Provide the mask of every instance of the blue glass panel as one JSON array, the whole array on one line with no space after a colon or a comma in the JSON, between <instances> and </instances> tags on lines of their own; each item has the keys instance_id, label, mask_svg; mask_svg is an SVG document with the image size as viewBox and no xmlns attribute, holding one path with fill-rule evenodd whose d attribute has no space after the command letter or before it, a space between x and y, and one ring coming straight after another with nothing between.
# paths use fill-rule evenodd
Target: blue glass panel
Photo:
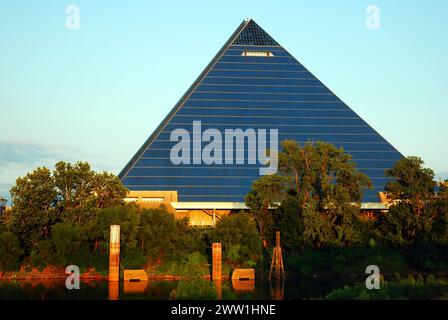
<instances>
[{"instance_id":1,"label":"blue glass panel","mask_svg":"<svg viewBox=\"0 0 448 320\"><path fill-rule=\"evenodd\" d=\"M267 71L275 71L298 72L302 72L306 70L304 67L296 64L290 64L270 63L272 62L266 63L245 63L241 62L237 63L227 62L222 62L215 65L214 70L245 70L252 71L250 70Z\"/></svg>"},{"instance_id":2,"label":"blue glass panel","mask_svg":"<svg viewBox=\"0 0 448 320\"><path fill-rule=\"evenodd\" d=\"M208 107L184 107L176 115L190 115L194 116L203 115L214 115L219 116L228 115L231 113L237 112L246 116L274 116L307 117L316 117L320 118L324 116L337 118L340 117L353 117L353 113L346 109L339 109L323 111L323 110L302 109L278 108L258 108L238 107L230 108Z\"/></svg>"},{"instance_id":3,"label":"blue glass panel","mask_svg":"<svg viewBox=\"0 0 448 320\"><path fill-rule=\"evenodd\" d=\"M220 62L235 62L258 63L262 64L263 63L279 63L292 64L296 64L296 62L294 58L285 56L281 57L277 56L269 57L264 57L242 56L239 55L235 56L226 55L226 56L221 57Z\"/></svg>"},{"instance_id":4,"label":"blue glass panel","mask_svg":"<svg viewBox=\"0 0 448 320\"><path fill-rule=\"evenodd\" d=\"M295 79L293 78L302 79L315 79L315 77L310 73L306 71L289 72L285 71L268 71L246 70L241 71L235 70L222 70L217 69L210 71L209 76L218 77L228 77L251 78L278 78Z\"/></svg>"},{"instance_id":5,"label":"blue glass panel","mask_svg":"<svg viewBox=\"0 0 448 320\"><path fill-rule=\"evenodd\" d=\"M301 73L298 78L276 78L244 77L245 78L237 77L208 76L204 79L203 84L231 84L236 85L240 84L249 85L275 85L279 86L284 85L306 85L311 86L322 85L318 79L307 77L301 77Z\"/></svg>"},{"instance_id":6,"label":"blue glass panel","mask_svg":"<svg viewBox=\"0 0 448 320\"><path fill-rule=\"evenodd\" d=\"M224 85L200 85L195 92L230 93L261 93L265 94L267 93L280 94L284 93L285 94L332 94L326 87L320 86L248 86L240 85L236 86Z\"/></svg>"},{"instance_id":7,"label":"blue glass panel","mask_svg":"<svg viewBox=\"0 0 448 320\"><path fill-rule=\"evenodd\" d=\"M286 52L286 50L280 46L271 46L269 45L265 46L245 45L232 45L228 47L228 50L241 50L241 54L243 50L244 51L248 50L251 51L270 51L274 53L277 52Z\"/></svg>"},{"instance_id":8,"label":"blue glass panel","mask_svg":"<svg viewBox=\"0 0 448 320\"><path fill-rule=\"evenodd\" d=\"M211 100L198 100L190 99L185 102L184 106L189 107L189 106L196 107L219 107L223 108L230 107L239 107L256 108L265 107L273 109L279 108L298 109L348 109L341 100L333 101L296 101L298 102L290 101L259 101L243 100L239 101Z\"/></svg>"},{"instance_id":9,"label":"blue glass panel","mask_svg":"<svg viewBox=\"0 0 448 320\"><path fill-rule=\"evenodd\" d=\"M240 101L244 100L255 101L338 101L338 98L336 96L328 94L274 94L268 93L264 94L254 93L212 93L196 92L191 95L190 99L213 100L229 100Z\"/></svg>"},{"instance_id":10,"label":"blue glass panel","mask_svg":"<svg viewBox=\"0 0 448 320\"><path fill-rule=\"evenodd\" d=\"M201 121L202 131L212 128L220 131L224 140L225 129L278 129L279 140L293 139L301 143L309 141L326 141L341 147L353 156L353 161L359 169L372 179L373 189L365 191L363 201L378 202L378 193L390 179L384 174L402 155L317 79L302 65L255 23L248 22L241 31L238 38L229 40L230 45L218 54L210 70L206 70L161 125L120 174L123 183L131 190L178 190L179 201L243 201L253 181L259 178L259 164L225 164L207 165L203 163L174 165L170 159L170 149L177 143L169 140L172 130L183 128L192 133L192 121ZM272 57L242 56L243 51L271 51ZM244 154L247 159L247 149Z\"/></svg>"}]
</instances>

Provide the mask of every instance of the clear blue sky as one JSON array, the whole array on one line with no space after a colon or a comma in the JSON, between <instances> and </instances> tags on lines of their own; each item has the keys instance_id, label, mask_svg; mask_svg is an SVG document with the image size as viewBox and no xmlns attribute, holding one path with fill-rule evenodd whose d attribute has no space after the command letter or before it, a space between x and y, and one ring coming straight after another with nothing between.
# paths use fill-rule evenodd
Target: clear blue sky
<instances>
[{"instance_id":1,"label":"clear blue sky","mask_svg":"<svg viewBox=\"0 0 448 320\"><path fill-rule=\"evenodd\" d=\"M52 167L57 160L75 161L82 160L89 161L95 169L118 173L187 89L244 18L251 17L362 117L405 155L419 155L441 176L448 177L448 104L448 40L448 0L421 1L400 0L388 1L339 0L329 1L162 1L158 3L147 1L80 1L14 1L0 0L0 195L9 197L8 191L16 178L39 166ZM65 26L65 7L71 3L80 7L80 30L68 30ZM365 27L366 7L372 3L380 8L381 29L369 30Z\"/></svg>"}]
</instances>

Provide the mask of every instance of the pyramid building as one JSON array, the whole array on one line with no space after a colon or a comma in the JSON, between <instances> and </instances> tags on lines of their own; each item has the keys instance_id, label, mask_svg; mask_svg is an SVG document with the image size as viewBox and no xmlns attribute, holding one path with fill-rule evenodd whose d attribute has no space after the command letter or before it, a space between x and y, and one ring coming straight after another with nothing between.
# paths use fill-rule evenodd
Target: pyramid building
<instances>
[{"instance_id":1,"label":"pyramid building","mask_svg":"<svg viewBox=\"0 0 448 320\"><path fill-rule=\"evenodd\" d=\"M278 141L293 139L301 143L309 141L323 141L331 143L351 154L358 169L370 177L374 186L372 190L366 190L363 201L372 205L379 202L378 193L383 190L389 178L385 176L385 170L392 167L402 156L399 152L259 26L254 20L244 20L201 74L125 167L119 175L122 182L139 199L146 194L147 200L169 200L177 210L239 209L244 207L244 198L250 189L253 181L259 178L260 163L223 163L206 164L200 160L174 164L171 157L172 147L178 143L171 138L172 131L179 129L194 132L194 122L200 123L202 132L208 129L216 129L221 132L230 129L255 129L278 130ZM207 142L199 142L196 147L204 148ZM190 153L195 154L194 145Z\"/></svg>"}]
</instances>

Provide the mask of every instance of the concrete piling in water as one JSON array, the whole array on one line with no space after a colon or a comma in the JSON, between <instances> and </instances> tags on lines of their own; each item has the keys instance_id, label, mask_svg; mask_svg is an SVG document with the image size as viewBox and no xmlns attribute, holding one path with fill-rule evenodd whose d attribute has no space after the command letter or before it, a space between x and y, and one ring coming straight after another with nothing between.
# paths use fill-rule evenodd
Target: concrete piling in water
<instances>
[{"instance_id":1,"label":"concrete piling in water","mask_svg":"<svg viewBox=\"0 0 448 320\"><path fill-rule=\"evenodd\" d=\"M221 243L213 243L212 246L212 280L221 280L222 278L222 248Z\"/></svg>"},{"instance_id":2,"label":"concrete piling in water","mask_svg":"<svg viewBox=\"0 0 448 320\"><path fill-rule=\"evenodd\" d=\"M221 284L222 276L222 248L221 243L213 243L212 246L212 280L214 283L217 291L217 295L218 299L222 299L222 282Z\"/></svg>"},{"instance_id":3,"label":"concrete piling in water","mask_svg":"<svg viewBox=\"0 0 448 320\"><path fill-rule=\"evenodd\" d=\"M110 245L109 268L109 282L118 282L120 273L119 274L120 251L120 225L110 225Z\"/></svg>"}]
</instances>

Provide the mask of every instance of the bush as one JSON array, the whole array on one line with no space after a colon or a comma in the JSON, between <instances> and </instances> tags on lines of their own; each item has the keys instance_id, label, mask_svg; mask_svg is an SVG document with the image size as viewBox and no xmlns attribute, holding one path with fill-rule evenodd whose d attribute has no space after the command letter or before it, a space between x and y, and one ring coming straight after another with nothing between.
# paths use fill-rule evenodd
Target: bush
<instances>
[{"instance_id":1,"label":"bush","mask_svg":"<svg viewBox=\"0 0 448 320\"><path fill-rule=\"evenodd\" d=\"M52 265L65 266L73 264L82 267L87 267L89 260L89 256L91 252L88 240L85 235L84 228L79 223L67 222L63 222L54 225L51 230L51 235L49 239L39 241L38 246L38 251L41 261L36 261L36 263L41 264L43 263Z\"/></svg>"},{"instance_id":2,"label":"bush","mask_svg":"<svg viewBox=\"0 0 448 320\"><path fill-rule=\"evenodd\" d=\"M210 266L208 262L207 257L202 254L198 252L194 252L185 256L179 257L177 261L170 261L163 264L158 267L156 271L160 274L165 274L181 276L198 277L204 276L210 274Z\"/></svg>"},{"instance_id":3,"label":"bush","mask_svg":"<svg viewBox=\"0 0 448 320\"><path fill-rule=\"evenodd\" d=\"M19 263L21 258L24 253L23 249L21 247L19 239L14 233L9 231L4 232L0 233L0 271L8 271L17 269L19 267Z\"/></svg>"},{"instance_id":4,"label":"bush","mask_svg":"<svg viewBox=\"0 0 448 320\"><path fill-rule=\"evenodd\" d=\"M143 256L140 249L126 249L121 255L121 268L124 269L142 269L145 265L147 261L147 257L144 255Z\"/></svg>"},{"instance_id":5,"label":"bush","mask_svg":"<svg viewBox=\"0 0 448 320\"><path fill-rule=\"evenodd\" d=\"M182 220L177 220L177 241L175 254L176 256L183 255L187 255L193 252L198 252L207 257L211 260L211 253L210 246L211 248L213 228L211 227L206 227L190 226L188 223L188 219L184 219Z\"/></svg>"},{"instance_id":6,"label":"bush","mask_svg":"<svg viewBox=\"0 0 448 320\"><path fill-rule=\"evenodd\" d=\"M97 209L94 224L91 231L92 236L103 241L109 242L110 232L110 225L120 225L120 247L122 251L126 251L128 249L135 249L137 246L137 238L139 223L138 217L139 209L133 204L129 204L125 205L121 205L109 208L101 209Z\"/></svg>"},{"instance_id":7,"label":"bush","mask_svg":"<svg viewBox=\"0 0 448 320\"><path fill-rule=\"evenodd\" d=\"M383 234L383 238L386 244L391 244L397 246L406 246L412 244L415 239L415 235L417 227L416 215L412 212L410 204L401 203L396 205L390 206L388 214L381 215L378 221L379 228Z\"/></svg>"},{"instance_id":8,"label":"bush","mask_svg":"<svg viewBox=\"0 0 448 320\"><path fill-rule=\"evenodd\" d=\"M216 287L213 282L201 279L195 279L193 280L179 281L177 288L170 293L170 299L187 300L208 300L217 299L218 296Z\"/></svg>"},{"instance_id":9,"label":"bush","mask_svg":"<svg viewBox=\"0 0 448 320\"><path fill-rule=\"evenodd\" d=\"M352 287L346 286L343 288L337 289L328 294L324 299L337 300L399 300L408 299L412 300L417 299L435 299L445 297L448 293L448 281L440 279L436 280L433 276L429 276L425 281L421 276L416 280L412 277L394 282L385 282L381 284L380 289L376 289L368 290L363 282Z\"/></svg>"},{"instance_id":10,"label":"bush","mask_svg":"<svg viewBox=\"0 0 448 320\"><path fill-rule=\"evenodd\" d=\"M177 228L175 217L162 209L143 209L140 213L139 237L140 245L143 240L143 253L151 260L162 259L170 257L171 258L175 253L176 248Z\"/></svg>"},{"instance_id":11,"label":"bush","mask_svg":"<svg viewBox=\"0 0 448 320\"><path fill-rule=\"evenodd\" d=\"M370 248L368 247L355 247L353 248L326 248L318 250L306 250L299 252L295 252L285 257L285 267L289 272L306 275L318 273L330 275L339 275L364 274L365 268L369 265L379 265L383 274L391 274L405 271L408 265L405 253L397 249L393 249L381 247Z\"/></svg>"},{"instance_id":12,"label":"bush","mask_svg":"<svg viewBox=\"0 0 448 320\"><path fill-rule=\"evenodd\" d=\"M241 212L240 213L223 217L222 220L218 221L212 235L213 242L221 242L223 250L223 259L236 266L245 267L243 266L252 267L261 259L261 241L256 226L254 222L247 213Z\"/></svg>"},{"instance_id":13,"label":"bush","mask_svg":"<svg viewBox=\"0 0 448 320\"><path fill-rule=\"evenodd\" d=\"M303 232L304 230L303 221L299 212L299 206L298 201L291 197L289 197L286 203L273 211L274 228L270 228L268 238L271 246L275 246L276 231L281 231L281 244L283 252L290 252L302 246L303 244Z\"/></svg>"},{"instance_id":14,"label":"bush","mask_svg":"<svg viewBox=\"0 0 448 320\"><path fill-rule=\"evenodd\" d=\"M448 247L441 245L436 245L429 243L420 243L415 246L409 250L409 260L412 266L420 270L432 272L446 272L448 269Z\"/></svg>"}]
</instances>

